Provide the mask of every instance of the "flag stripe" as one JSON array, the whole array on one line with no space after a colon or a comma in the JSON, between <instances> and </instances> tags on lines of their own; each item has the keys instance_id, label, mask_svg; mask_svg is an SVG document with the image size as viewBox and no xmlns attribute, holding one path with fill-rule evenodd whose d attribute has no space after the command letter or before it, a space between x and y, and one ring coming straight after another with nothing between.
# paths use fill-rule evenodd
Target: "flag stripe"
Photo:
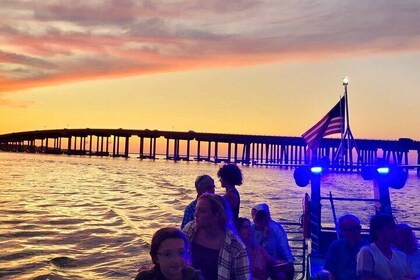
<instances>
[{"instance_id":1,"label":"flag stripe","mask_svg":"<svg viewBox=\"0 0 420 280\"><path fill-rule=\"evenodd\" d=\"M302 135L302 136L310 148L313 150L317 149L321 141L324 136L343 132L344 122L344 97L342 97L338 103L319 121Z\"/></svg>"}]
</instances>

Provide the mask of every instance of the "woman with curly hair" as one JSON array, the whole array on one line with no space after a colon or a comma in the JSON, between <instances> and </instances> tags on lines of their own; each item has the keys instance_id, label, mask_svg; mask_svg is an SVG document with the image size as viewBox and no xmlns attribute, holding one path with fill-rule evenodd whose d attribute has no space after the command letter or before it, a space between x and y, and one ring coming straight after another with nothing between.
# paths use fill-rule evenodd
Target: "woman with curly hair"
<instances>
[{"instance_id":1,"label":"woman with curly hair","mask_svg":"<svg viewBox=\"0 0 420 280\"><path fill-rule=\"evenodd\" d=\"M242 173L238 166L235 164L225 164L218 170L217 175L218 176L222 186L226 191L224 197L228 202L232 212L234 223L238 219L239 215L240 203L240 196L238 191L235 187L242 185L243 178Z\"/></svg>"}]
</instances>

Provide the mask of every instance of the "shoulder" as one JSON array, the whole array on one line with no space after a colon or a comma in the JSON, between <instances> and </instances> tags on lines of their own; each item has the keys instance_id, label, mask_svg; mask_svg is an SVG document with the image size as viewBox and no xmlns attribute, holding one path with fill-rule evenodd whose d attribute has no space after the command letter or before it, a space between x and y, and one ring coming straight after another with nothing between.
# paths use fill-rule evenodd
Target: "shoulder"
<instances>
[{"instance_id":1,"label":"shoulder","mask_svg":"<svg viewBox=\"0 0 420 280\"><path fill-rule=\"evenodd\" d=\"M339 248L344 247L345 243L345 240L341 239L339 239L334 241L329 245L328 250L336 251L334 250L337 250Z\"/></svg>"},{"instance_id":2,"label":"shoulder","mask_svg":"<svg viewBox=\"0 0 420 280\"><path fill-rule=\"evenodd\" d=\"M145 270L138 273L135 279L136 280L153 280L155 276L154 268L150 270Z\"/></svg>"},{"instance_id":3,"label":"shoulder","mask_svg":"<svg viewBox=\"0 0 420 280\"><path fill-rule=\"evenodd\" d=\"M286 234L284 229L282 225L280 223L273 220L270 220L269 225L270 229L276 233L278 235L284 235Z\"/></svg>"},{"instance_id":4,"label":"shoulder","mask_svg":"<svg viewBox=\"0 0 420 280\"><path fill-rule=\"evenodd\" d=\"M197 200L193 200L195 201L190 202L190 204L188 204L188 205L185 209L185 213L187 213L195 211L196 206L197 202Z\"/></svg>"},{"instance_id":5,"label":"shoulder","mask_svg":"<svg viewBox=\"0 0 420 280\"><path fill-rule=\"evenodd\" d=\"M195 221L191 221L184 226L183 231L189 240L191 242L194 238L197 231L197 229Z\"/></svg>"},{"instance_id":6,"label":"shoulder","mask_svg":"<svg viewBox=\"0 0 420 280\"><path fill-rule=\"evenodd\" d=\"M358 254L359 256L363 256L372 255L372 258L375 252L375 248L372 244L368 244L366 245L361 247L359 252Z\"/></svg>"},{"instance_id":7,"label":"shoulder","mask_svg":"<svg viewBox=\"0 0 420 280\"><path fill-rule=\"evenodd\" d=\"M226 233L226 237L225 242L229 244L234 250L239 251L245 251L247 250L245 245L244 244L237 235L230 231L227 231Z\"/></svg>"},{"instance_id":8,"label":"shoulder","mask_svg":"<svg viewBox=\"0 0 420 280\"><path fill-rule=\"evenodd\" d=\"M403 252L395 248L392 248L393 254L395 254L396 258L401 259L402 261L402 259L406 260L407 259L407 255Z\"/></svg>"},{"instance_id":9,"label":"shoulder","mask_svg":"<svg viewBox=\"0 0 420 280\"><path fill-rule=\"evenodd\" d=\"M197 203L197 199L196 199L192 201L191 201L187 207L187 209L195 208L195 207Z\"/></svg>"},{"instance_id":10,"label":"shoulder","mask_svg":"<svg viewBox=\"0 0 420 280\"><path fill-rule=\"evenodd\" d=\"M272 227L278 230L284 231L284 229L282 225L278 222L274 220L271 219L269 223L270 227Z\"/></svg>"},{"instance_id":11,"label":"shoulder","mask_svg":"<svg viewBox=\"0 0 420 280\"><path fill-rule=\"evenodd\" d=\"M406 256L410 259L420 259L420 249L417 249L415 252L409 255ZM420 261L419 264L420 266Z\"/></svg>"},{"instance_id":12,"label":"shoulder","mask_svg":"<svg viewBox=\"0 0 420 280\"><path fill-rule=\"evenodd\" d=\"M229 201L234 200L234 201L239 200L239 192L235 189L233 190L231 190L227 192L227 193L223 195L224 198Z\"/></svg>"},{"instance_id":13,"label":"shoulder","mask_svg":"<svg viewBox=\"0 0 420 280\"><path fill-rule=\"evenodd\" d=\"M183 279L190 280L203 280L203 279L199 270L197 270L190 266L186 266L183 271Z\"/></svg>"}]
</instances>

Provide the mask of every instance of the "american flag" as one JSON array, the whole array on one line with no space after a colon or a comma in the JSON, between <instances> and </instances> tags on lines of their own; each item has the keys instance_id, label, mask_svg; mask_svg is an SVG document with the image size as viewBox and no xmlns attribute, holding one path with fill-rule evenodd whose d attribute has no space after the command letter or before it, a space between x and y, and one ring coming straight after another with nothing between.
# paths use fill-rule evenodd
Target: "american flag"
<instances>
[{"instance_id":1,"label":"american flag","mask_svg":"<svg viewBox=\"0 0 420 280\"><path fill-rule=\"evenodd\" d=\"M329 135L339 133L343 133L344 125L344 116L345 100L343 96L337 104L316 124L304 133L302 136L308 145L311 150L316 150L320 144L323 137Z\"/></svg>"}]
</instances>

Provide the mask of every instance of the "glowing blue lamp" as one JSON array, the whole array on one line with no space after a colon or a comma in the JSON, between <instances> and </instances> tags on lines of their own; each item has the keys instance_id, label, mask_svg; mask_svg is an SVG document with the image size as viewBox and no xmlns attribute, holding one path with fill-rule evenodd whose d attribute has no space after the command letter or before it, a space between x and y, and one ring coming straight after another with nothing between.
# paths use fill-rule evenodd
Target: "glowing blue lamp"
<instances>
[{"instance_id":1,"label":"glowing blue lamp","mask_svg":"<svg viewBox=\"0 0 420 280\"><path fill-rule=\"evenodd\" d=\"M321 166L314 166L310 168L312 174L319 175L322 173L323 169Z\"/></svg>"},{"instance_id":2,"label":"glowing blue lamp","mask_svg":"<svg viewBox=\"0 0 420 280\"><path fill-rule=\"evenodd\" d=\"M390 172L390 167L378 167L377 170L378 174L381 175L388 175Z\"/></svg>"}]
</instances>

